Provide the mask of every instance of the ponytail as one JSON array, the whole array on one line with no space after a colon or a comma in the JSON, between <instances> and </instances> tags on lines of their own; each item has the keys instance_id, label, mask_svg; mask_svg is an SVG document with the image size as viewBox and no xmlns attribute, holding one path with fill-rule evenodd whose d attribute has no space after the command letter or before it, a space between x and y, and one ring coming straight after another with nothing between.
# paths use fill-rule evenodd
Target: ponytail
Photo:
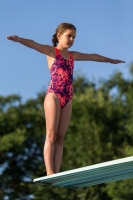
<instances>
[{"instance_id":1,"label":"ponytail","mask_svg":"<svg viewBox=\"0 0 133 200\"><path fill-rule=\"evenodd\" d=\"M52 38L53 47L56 47L58 42L58 40L56 34L54 34Z\"/></svg>"}]
</instances>

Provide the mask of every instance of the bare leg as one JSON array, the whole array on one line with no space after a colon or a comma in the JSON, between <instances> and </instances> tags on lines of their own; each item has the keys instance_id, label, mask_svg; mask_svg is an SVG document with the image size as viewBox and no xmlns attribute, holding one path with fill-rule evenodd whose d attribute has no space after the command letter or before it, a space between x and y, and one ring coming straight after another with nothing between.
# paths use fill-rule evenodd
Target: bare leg
<instances>
[{"instance_id":1,"label":"bare leg","mask_svg":"<svg viewBox=\"0 0 133 200\"><path fill-rule=\"evenodd\" d=\"M55 173L58 173L59 172L62 159L63 151L63 143L64 139L69 123L71 115L72 109L72 101L73 100L69 101L67 105L63 108L62 107L60 118L59 124L57 132L57 136L55 142L54 149L55 147L54 152L54 169Z\"/></svg>"},{"instance_id":2,"label":"bare leg","mask_svg":"<svg viewBox=\"0 0 133 200\"><path fill-rule=\"evenodd\" d=\"M49 93L45 98L44 105L45 114L46 122L46 138L44 146L44 160L46 168L47 174L48 175L53 174L55 173L54 169L53 160L55 141L58 127L60 115L60 111L61 111L59 100L57 96L53 93Z\"/></svg>"}]
</instances>

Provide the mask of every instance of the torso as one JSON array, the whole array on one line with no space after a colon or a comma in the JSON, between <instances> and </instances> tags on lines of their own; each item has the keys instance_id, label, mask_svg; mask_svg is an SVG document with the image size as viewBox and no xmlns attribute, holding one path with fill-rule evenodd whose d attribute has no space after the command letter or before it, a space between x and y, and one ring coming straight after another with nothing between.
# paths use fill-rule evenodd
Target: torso
<instances>
[{"instance_id":1,"label":"torso","mask_svg":"<svg viewBox=\"0 0 133 200\"><path fill-rule=\"evenodd\" d=\"M49 56L47 54L46 58L47 56L47 61L49 70L50 70L56 58L56 52L54 47L54 51L50 53L52 54ZM68 52L67 55L63 55L60 53L65 60L69 60L70 56L71 53L72 57L73 57L72 53L70 52ZM59 50L59 52L60 52L60 51Z\"/></svg>"},{"instance_id":2,"label":"torso","mask_svg":"<svg viewBox=\"0 0 133 200\"><path fill-rule=\"evenodd\" d=\"M49 70L50 70L51 77L50 84L47 91L46 95L51 92L53 92L58 96L60 103L61 107L63 107L72 99L73 95L73 88L72 84L73 80L73 75L74 61L73 57L71 53L69 53L69 57L70 58L66 59L61 55L60 51L56 48L56 52L55 59L53 55L53 57L49 57L47 56Z\"/></svg>"}]
</instances>

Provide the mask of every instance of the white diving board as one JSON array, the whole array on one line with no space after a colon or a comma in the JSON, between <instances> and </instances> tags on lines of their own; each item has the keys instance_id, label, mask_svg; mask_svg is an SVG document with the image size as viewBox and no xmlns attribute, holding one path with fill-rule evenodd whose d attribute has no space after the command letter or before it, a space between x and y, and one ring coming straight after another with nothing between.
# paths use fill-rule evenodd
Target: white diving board
<instances>
[{"instance_id":1,"label":"white diving board","mask_svg":"<svg viewBox=\"0 0 133 200\"><path fill-rule=\"evenodd\" d=\"M38 183L46 185L50 185L53 186L70 188L72 189L81 188L94 185L110 182L129 178L133 178L133 156L129 157L128 157L111 161L105 162L98 164L96 164L89 166L76 169L58 173L51 175L38 178L34 179L33 181L34 183Z\"/></svg>"}]
</instances>

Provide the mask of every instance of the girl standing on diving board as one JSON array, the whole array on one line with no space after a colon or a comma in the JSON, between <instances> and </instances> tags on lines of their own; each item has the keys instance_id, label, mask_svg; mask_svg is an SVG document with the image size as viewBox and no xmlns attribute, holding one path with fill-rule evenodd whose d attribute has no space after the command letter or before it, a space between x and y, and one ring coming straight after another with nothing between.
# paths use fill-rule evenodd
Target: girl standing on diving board
<instances>
[{"instance_id":1,"label":"girl standing on diving board","mask_svg":"<svg viewBox=\"0 0 133 200\"><path fill-rule=\"evenodd\" d=\"M76 35L76 29L74 25L69 23L61 23L57 28L53 36L52 40L53 46L39 44L29 39L25 39L14 35L12 36L7 36L7 39L16 42L18 42L28 47L38 51L46 55L48 64L48 67L50 71L51 77L50 83L45 97L44 104L44 108L46 124L46 138L44 146L44 160L46 168L47 176L59 172L62 159L63 149L63 143L64 139L69 123L71 115L72 109L73 87L72 85L73 79L74 60L79 61L88 61L107 62L115 64L122 63L126 63L121 60L108 58L97 54L92 54L82 53L75 51L67 51L74 43Z\"/></svg>"}]
</instances>

